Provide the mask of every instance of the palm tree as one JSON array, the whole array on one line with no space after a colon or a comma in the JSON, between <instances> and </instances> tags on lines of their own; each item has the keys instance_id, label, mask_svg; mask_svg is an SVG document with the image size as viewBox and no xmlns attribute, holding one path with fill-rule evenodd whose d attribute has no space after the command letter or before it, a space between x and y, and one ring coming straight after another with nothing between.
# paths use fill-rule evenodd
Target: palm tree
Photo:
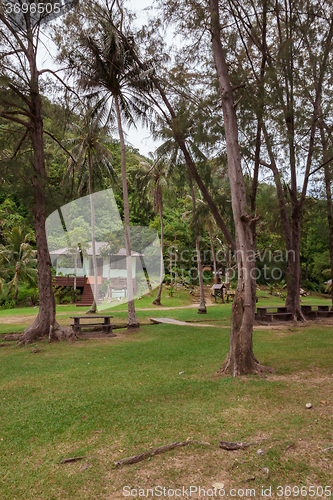
<instances>
[{"instance_id":1,"label":"palm tree","mask_svg":"<svg viewBox=\"0 0 333 500\"><path fill-rule=\"evenodd\" d=\"M121 167L124 207L127 275L128 311L128 327L138 327L139 323L136 317L134 304L130 230L129 207L126 171L126 155L123 128L123 119L129 125L135 125L135 121L139 118L145 120L145 113L147 105L143 96L145 91L150 84L147 75L142 76L133 56L133 47L125 44L131 43L119 37L111 11L104 9L99 5L94 4L96 23L92 29L80 32L78 47L66 55L71 67L75 71L80 85L83 89L92 91L91 96L100 98L99 104L103 106L108 102L112 103L115 107L121 150ZM122 14L120 22L122 24Z\"/></svg>"},{"instance_id":2,"label":"palm tree","mask_svg":"<svg viewBox=\"0 0 333 500\"><path fill-rule=\"evenodd\" d=\"M30 242L33 239L31 234L25 234L21 228L14 228L9 232L5 233L5 238L7 242L7 245L0 245L0 255L1 259L7 268L7 274L12 274L13 276L8 285L8 293L14 288L14 300L17 299L19 289L20 281L23 281L32 286L37 284L37 267L36 251L31 247Z\"/></svg>"},{"instance_id":3,"label":"palm tree","mask_svg":"<svg viewBox=\"0 0 333 500\"><path fill-rule=\"evenodd\" d=\"M82 195L87 188L90 196L91 224L92 248L92 254L94 277L94 300L92 305L87 313L95 313L97 308L96 303L98 288L97 263L95 241L95 215L93 199L93 194L95 186L102 182L104 172L110 177L111 181L115 181L116 175L112 165L112 156L110 152L106 147L106 143L110 142L109 127L108 123L103 123L105 120L105 108L100 106L92 105L88 105L83 111L83 119L77 126L79 130L79 134L75 137L67 141L72 145L72 153L73 159L69 164L67 175L72 175L74 178L75 170L78 170L78 185L77 190L79 195Z\"/></svg>"},{"instance_id":4,"label":"palm tree","mask_svg":"<svg viewBox=\"0 0 333 500\"><path fill-rule=\"evenodd\" d=\"M158 147L157 152L158 156L165 159L171 165L183 166L183 157L178 144L175 139L173 131L161 119L158 120L159 128L155 128L154 133L155 138L164 138L165 140L163 144ZM206 308L204 290L200 251L200 244L198 231L196 226L198 222L196 216L196 202L194 189L192 179L192 175L185 159L185 161L192 201L192 220L195 236L198 271L200 291L200 302L198 310L198 314L204 314L207 312ZM207 160L190 136L190 125L184 121L184 129L183 133L186 138L186 142L189 149L195 157L202 161L203 160ZM171 286L173 283L172 270L171 261L170 263L170 270Z\"/></svg>"},{"instance_id":5,"label":"palm tree","mask_svg":"<svg viewBox=\"0 0 333 500\"><path fill-rule=\"evenodd\" d=\"M163 284L164 268L164 261L163 257L164 245L163 205L163 198L166 194L170 196L170 191L168 183L171 171L172 165L170 162L166 162L163 157L157 157L153 164L143 163L139 164L144 170L136 175L141 177L140 184L143 184L143 188L147 193L149 198L153 200L153 206L155 214L159 215L161 232L161 251L160 274L160 283L157 295L153 303L155 305L161 305L161 296Z\"/></svg>"}]
</instances>

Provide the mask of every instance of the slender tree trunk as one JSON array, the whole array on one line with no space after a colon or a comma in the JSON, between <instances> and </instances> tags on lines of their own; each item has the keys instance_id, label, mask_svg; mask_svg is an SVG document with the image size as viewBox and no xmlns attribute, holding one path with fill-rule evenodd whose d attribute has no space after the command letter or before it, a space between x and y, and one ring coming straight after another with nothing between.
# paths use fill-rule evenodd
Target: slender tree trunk
<instances>
[{"instance_id":1,"label":"slender tree trunk","mask_svg":"<svg viewBox=\"0 0 333 500\"><path fill-rule=\"evenodd\" d=\"M267 45L266 41L267 31L267 0L263 0L262 5L263 10L262 15L262 38L261 42L262 50L262 54L259 85L258 84L259 96L258 94L259 102L259 106L257 114L257 127L256 138L255 155L254 172L252 182L250 198L251 202L251 211L254 216L256 209L256 200L257 194L259 173L262 127L262 120L264 109L265 90L264 83L265 70L267 58ZM254 222L252 226L253 242L255 248L256 245L256 223Z\"/></svg>"},{"instance_id":2,"label":"slender tree trunk","mask_svg":"<svg viewBox=\"0 0 333 500\"><path fill-rule=\"evenodd\" d=\"M227 244L226 261L226 269L225 278L225 282L228 286L228 290L229 289L231 273L232 269L231 267L232 259L230 250L228 245Z\"/></svg>"},{"instance_id":3,"label":"slender tree trunk","mask_svg":"<svg viewBox=\"0 0 333 500\"><path fill-rule=\"evenodd\" d=\"M121 116L118 97L116 94L114 97L115 103L118 127L121 149L121 167L122 181L124 205L125 227L126 255L127 283L128 313L128 327L138 327L139 323L136 316L134 302L132 266L130 235L129 205L127 184L126 171L126 157L125 144L121 120Z\"/></svg>"},{"instance_id":4,"label":"slender tree trunk","mask_svg":"<svg viewBox=\"0 0 333 500\"><path fill-rule=\"evenodd\" d=\"M329 235L330 257L331 279L331 299L332 303L331 310L333 310L333 206L332 201L331 178L331 174L330 165L331 164L327 163L324 168L324 175L325 185L327 204L327 214L329 230ZM324 148L324 161L327 161L327 145L326 140L324 144L324 140L323 129L322 131L322 141Z\"/></svg>"},{"instance_id":5,"label":"slender tree trunk","mask_svg":"<svg viewBox=\"0 0 333 500\"><path fill-rule=\"evenodd\" d=\"M305 319L301 311L300 300L300 292L302 275L300 261L300 233L301 217L296 209L293 210L292 217L292 226L291 249L287 248L288 254L288 263L286 275L287 275L287 295L285 305L288 311L294 313L294 320L298 319Z\"/></svg>"},{"instance_id":6,"label":"slender tree trunk","mask_svg":"<svg viewBox=\"0 0 333 500\"><path fill-rule=\"evenodd\" d=\"M298 212L299 206L296 199L293 203L292 223L290 223L288 215L287 206L281 182L281 176L278 170L265 124L262 126L267 150L271 162L270 167L273 173L276 187L279 204L280 214L285 237L286 248L288 257L288 263L286 275L287 281L287 292L286 305L288 312L292 313L294 321L298 319L305 320L304 316L301 311L300 302L300 297L299 288L301 280L300 256L299 252L300 246L300 236L297 232L300 228L301 217Z\"/></svg>"},{"instance_id":7,"label":"slender tree trunk","mask_svg":"<svg viewBox=\"0 0 333 500\"><path fill-rule=\"evenodd\" d=\"M196 239L196 249L197 257L198 275L199 279L200 297L200 301L198 310L198 314L206 314L207 312L205 300L205 292L203 278L202 265L201 261L200 248L199 236L197 236Z\"/></svg>"},{"instance_id":8,"label":"slender tree trunk","mask_svg":"<svg viewBox=\"0 0 333 500\"><path fill-rule=\"evenodd\" d=\"M228 169L231 192L233 215L235 224L238 274L238 284L232 307L231 328L229 350L227 357L220 370L223 373L229 373L234 376L251 373L258 373L265 369L256 359L253 353L252 337L254 317L256 292L254 276L255 265L253 240L251 226L252 220L247 205L245 185L241 165L241 161L238 140L238 126L231 85L221 42L221 32L219 16L218 0L210 0L212 46L222 103L227 151Z\"/></svg>"},{"instance_id":9,"label":"slender tree trunk","mask_svg":"<svg viewBox=\"0 0 333 500\"><path fill-rule=\"evenodd\" d=\"M191 177L191 174L188 168L190 189L191 193L192 201L192 218L194 229L196 245L197 262L197 266L199 283L200 297L200 301L198 310L198 314L207 314L205 299L204 286L203 280L201 260L200 249L200 245L198 232L195 223L195 215L196 205L195 194Z\"/></svg>"},{"instance_id":10,"label":"slender tree trunk","mask_svg":"<svg viewBox=\"0 0 333 500\"><path fill-rule=\"evenodd\" d=\"M328 151L328 143L331 139L333 127L328 128L325 124L324 120L322 118L319 123L321 137L321 141L323 152L324 176L325 187L327 204L327 214L329 230L329 238L330 258L331 280L331 302L332 304L331 309L333 312L333 211L332 196L331 183L332 177L330 155L331 157L331 151ZM320 114L322 114L322 110L320 108ZM325 130L328 133L325 136Z\"/></svg>"},{"instance_id":11,"label":"slender tree trunk","mask_svg":"<svg viewBox=\"0 0 333 500\"><path fill-rule=\"evenodd\" d=\"M92 247L92 257L93 263L94 281L93 292L94 298L93 303L87 313L88 314L92 313L96 313L97 309L98 290L97 263L96 255L95 238L95 214L93 198L92 175L93 177L92 166L92 162L90 150L88 148L88 157L89 179L89 193L90 199L91 221Z\"/></svg>"},{"instance_id":12,"label":"slender tree trunk","mask_svg":"<svg viewBox=\"0 0 333 500\"><path fill-rule=\"evenodd\" d=\"M74 290L76 290L77 286L77 249L76 249L74 257L75 261L74 276Z\"/></svg>"},{"instance_id":13,"label":"slender tree trunk","mask_svg":"<svg viewBox=\"0 0 333 500\"><path fill-rule=\"evenodd\" d=\"M34 201L33 210L33 214L37 251L38 288L39 292L39 312L34 322L25 329L20 343L25 344L33 342L36 338L48 335L52 326L59 326L55 319L56 308L52 285L51 262L49 254L46 232L45 188L46 182L46 177L43 136L43 124L41 110L41 100L39 92L38 77L38 73L36 63L36 56L31 36L31 40L29 40L29 60L31 76L31 85L30 89L31 109L30 109L32 116L30 124L30 133L34 154L33 167L34 171L33 188Z\"/></svg>"},{"instance_id":14,"label":"slender tree trunk","mask_svg":"<svg viewBox=\"0 0 333 500\"><path fill-rule=\"evenodd\" d=\"M158 197L159 211L160 218L161 234L161 252L160 273L160 284L158 290L157 296L153 302L154 305L161 305L161 296L163 283L164 269L164 261L163 257L164 243L164 236L163 215L163 203L161 190L159 185L158 187L158 191L157 195Z\"/></svg>"},{"instance_id":15,"label":"slender tree trunk","mask_svg":"<svg viewBox=\"0 0 333 500\"><path fill-rule=\"evenodd\" d=\"M207 224L210 238L210 242L213 260L214 279L214 283L216 284L218 283L217 268L216 256L215 253L213 241L212 230L210 222L209 218Z\"/></svg>"},{"instance_id":16,"label":"slender tree trunk","mask_svg":"<svg viewBox=\"0 0 333 500\"><path fill-rule=\"evenodd\" d=\"M330 172L328 164L325 168L325 182L327 202L327 207L329 231L330 258L331 278L331 297L332 305L331 310L333 310L333 207L332 200L331 181L331 177Z\"/></svg>"}]
</instances>

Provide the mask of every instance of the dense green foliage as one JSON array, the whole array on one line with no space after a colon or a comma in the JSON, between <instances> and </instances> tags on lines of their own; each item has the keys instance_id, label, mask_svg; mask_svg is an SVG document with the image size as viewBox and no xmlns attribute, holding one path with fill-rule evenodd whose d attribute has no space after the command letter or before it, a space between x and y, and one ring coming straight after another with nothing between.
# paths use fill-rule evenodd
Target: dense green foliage
<instances>
[{"instance_id":1,"label":"dense green foliage","mask_svg":"<svg viewBox=\"0 0 333 500\"><path fill-rule=\"evenodd\" d=\"M64 150L75 153L84 123L77 114L69 114L65 128L63 122L67 111L61 104L53 104L45 98L44 103L45 123L59 136L63 136L63 149L49 137L45 140L48 178L48 214L81 195L88 194L83 170L76 175L75 166ZM164 251L166 272L172 257L172 265L182 280L191 281L191 269L196 266L194 234L190 215L191 209L188 183L183 166L180 162L173 168L168 180L168 189L173 195L164 195ZM307 197L301 237L301 258L304 288L312 290L324 289L323 283L330 278L329 241L325 199L319 194ZM33 230L31 215L32 201L31 187L25 177L29 169L30 153L26 153L17 161L1 159L2 187L0 198L0 237L3 247L10 245L8 234L16 227L28 232ZM285 244L275 187L267 182L261 182L258 187L257 202L257 212L260 217L257 227L257 266L260 272L257 283L262 284L272 282L271 273L277 261L283 273L279 280L285 280L286 256L278 257L279 252L285 255ZM138 150L127 147L126 154L129 184L129 195L131 224L151 227L160 231L159 215L155 213L147 179L147 164L151 166L153 162L141 156ZM199 166L203 175L209 183L212 195L220 211L232 227L229 183L223 167L219 168L210 162L202 162ZM103 147L109 151L110 165L116 177L110 178L107 172L100 171L95 190L113 188L120 215L123 219L123 207L120 168L120 143L104 130ZM205 222L210 215L204 202L198 202L196 223L200 229L203 265L212 265L212 258L208 230ZM225 253L227 249L222 234L212 220L215 250L219 258L218 267L224 271L226 266ZM15 147L14 135L10 137L4 123L1 129L0 141L10 157ZM1 276L7 284L13 277L6 263L3 259ZM12 298L13 292L9 297L2 295L2 304ZM178 260L173 262L177 254Z\"/></svg>"}]
</instances>

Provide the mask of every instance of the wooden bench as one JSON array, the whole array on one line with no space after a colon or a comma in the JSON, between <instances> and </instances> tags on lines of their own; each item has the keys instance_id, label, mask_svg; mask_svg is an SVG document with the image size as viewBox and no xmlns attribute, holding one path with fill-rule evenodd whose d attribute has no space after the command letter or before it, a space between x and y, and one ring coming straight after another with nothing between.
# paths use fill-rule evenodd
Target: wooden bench
<instances>
[{"instance_id":1,"label":"wooden bench","mask_svg":"<svg viewBox=\"0 0 333 500\"><path fill-rule=\"evenodd\" d=\"M333 311L329 309L329 305L301 305L301 310L305 317L309 318L310 319L314 319L322 317L329 317L333 316ZM317 309L312 309L315 308Z\"/></svg>"},{"instance_id":2,"label":"wooden bench","mask_svg":"<svg viewBox=\"0 0 333 500\"><path fill-rule=\"evenodd\" d=\"M255 319L262 321L289 321L293 319L292 313L288 313L286 307L282 306L272 306L268 307L257 307L257 311L255 315Z\"/></svg>"},{"instance_id":3,"label":"wooden bench","mask_svg":"<svg viewBox=\"0 0 333 500\"><path fill-rule=\"evenodd\" d=\"M226 302L229 303L229 298L232 298L233 301L236 292L234 291L228 290L226 294Z\"/></svg>"},{"instance_id":4,"label":"wooden bench","mask_svg":"<svg viewBox=\"0 0 333 500\"><path fill-rule=\"evenodd\" d=\"M286 307L282 306L272 306L268 307L258 307L255 315L255 319L263 321L276 321L280 320L283 321L287 321L292 320L292 313L288 313ZM329 305L301 305L301 310L305 317L309 319L315 319L321 317L333 317L333 311L329 310Z\"/></svg>"},{"instance_id":5,"label":"wooden bench","mask_svg":"<svg viewBox=\"0 0 333 500\"><path fill-rule=\"evenodd\" d=\"M111 336L116 336L112 331L112 327L117 326L110 323L110 319L113 316L105 315L93 315L89 316L85 315L83 316L79 316L69 317L75 321L70 327L72 327L75 333L81 334L81 328L88 328L97 326L102 328L103 332ZM81 321L83 320L93 320L91 319L98 320L104 320L97 322L91 322L87 323Z\"/></svg>"}]
</instances>

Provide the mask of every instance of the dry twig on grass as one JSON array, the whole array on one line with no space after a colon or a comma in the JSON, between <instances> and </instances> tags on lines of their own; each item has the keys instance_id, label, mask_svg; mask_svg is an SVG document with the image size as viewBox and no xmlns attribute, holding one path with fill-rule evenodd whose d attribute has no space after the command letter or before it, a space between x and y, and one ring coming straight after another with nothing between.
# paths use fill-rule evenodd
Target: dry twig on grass
<instances>
[{"instance_id":1,"label":"dry twig on grass","mask_svg":"<svg viewBox=\"0 0 333 500\"><path fill-rule=\"evenodd\" d=\"M137 463L142 461L153 456L157 455L178 447L182 447L187 445L191 443L191 440L181 442L177 442L162 446L152 450L148 451L129 457L123 459L119 461L114 462L114 466L118 467L122 465L127 465Z\"/></svg>"},{"instance_id":2,"label":"dry twig on grass","mask_svg":"<svg viewBox=\"0 0 333 500\"><path fill-rule=\"evenodd\" d=\"M88 457L82 456L80 457L74 457L61 460L60 463L61 464L76 462L76 461L83 460Z\"/></svg>"},{"instance_id":3,"label":"dry twig on grass","mask_svg":"<svg viewBox=\"0 0 333 500\"><path fill-rule=\"evenodd\" d=\"M226 450L231 451L240 449L244 449L250 446L251 444L252 443L240 442L228 442L220 441L219 443L219 447Z\"/></svg>"}]
</instances>

